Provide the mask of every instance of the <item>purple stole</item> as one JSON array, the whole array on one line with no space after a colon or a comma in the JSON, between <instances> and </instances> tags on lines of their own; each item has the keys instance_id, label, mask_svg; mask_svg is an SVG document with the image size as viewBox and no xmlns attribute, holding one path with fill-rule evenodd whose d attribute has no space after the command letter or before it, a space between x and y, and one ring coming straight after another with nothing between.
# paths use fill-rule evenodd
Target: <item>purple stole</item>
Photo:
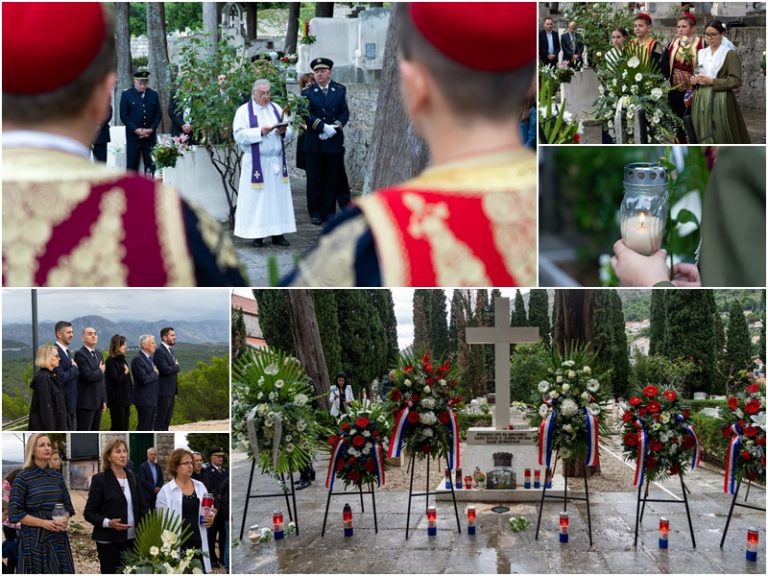
<instances>
[{"instance_id":1,"label":"purple stole","mask_svg":"<svg viewBox=\"0 0 768 576\"><path fill-rule=\"evenodd\" d=\"M264 175L262 170L261 163L259 143L255 143L251 145L252 165L251 187L259 189L264 187ZM258 128L258 117L254 114L253 105L253 99L251 98L248 103L249 122L251 128ZM282 172L283 182L288 183L288 174L285 153L285 144L283 140L282 145ZM270 103L277 119L278 123L282 121L283 115L278 110L274 103Z\"/></svg>"}]
</instances>

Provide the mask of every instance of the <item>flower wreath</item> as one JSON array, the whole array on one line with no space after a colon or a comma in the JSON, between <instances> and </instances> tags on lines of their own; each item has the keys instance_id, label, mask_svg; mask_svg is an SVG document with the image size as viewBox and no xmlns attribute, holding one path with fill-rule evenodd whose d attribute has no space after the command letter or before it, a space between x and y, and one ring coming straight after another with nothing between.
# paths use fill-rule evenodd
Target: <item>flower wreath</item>
<instances>
[{"instance_id":1,"label":"flower wreath","mask_svg":"<svg viewBox=\"0 0 768 576\"><path fill-rule=\"evenodd\" d=\"M724 491L731 494L735 493L736 484L744 479L765 482L765 444L766 440L765 427L765 383L763 379L762 383L748 383L734 395L728 396L727 407L722 417L727 421L722 430L723 435L727 442L725 469Z\"/></svg>"}]
</instances>

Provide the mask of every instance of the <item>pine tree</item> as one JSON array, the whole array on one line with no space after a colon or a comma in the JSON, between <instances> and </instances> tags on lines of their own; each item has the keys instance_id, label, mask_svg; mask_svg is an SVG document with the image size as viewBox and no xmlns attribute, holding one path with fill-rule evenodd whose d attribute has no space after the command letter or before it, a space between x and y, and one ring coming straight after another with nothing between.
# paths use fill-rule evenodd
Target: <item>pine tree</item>
<instances>
[{"instance_id":1,"label":"pine tree","mask_svg":"<svg viewBox=\"0 0 768 576\"><path fill-rule=\"evenodd\" d=\"M613 313L611 302L610 290L606 289L593 291L593 315L592 320L593 326L592 349L596 352L598 361L605 369L612 369L615 354L614 345L615 343ZM601 384L607 387L611 386L613 370L606 376Z\"/></svg>"},{"instance_id":2,"label":"pine tree","mask_svg":"<svg viewBox=\"0 0 768 576\"><path fill-rule=\"evenodd\" d=\"M750 369L752 362L752 346L749 331L743 309L738 299L734 299L730 307L729 313L726 346L726 361L730 376L736 375L738 371Z\"/></svg>"},{"instance_id":3,"label":"pine tree","mask_svg":"<svg viewBox=\"0 0 768 576\"><path fill-rule=\"evenodd\" d=\"M614 395L626 397L629 386L630 371L629 354L626 333L626 326L622 300L616 290L611 290L610 295L613 326L613 344L614 352L613 357L611 378Z\"/></svg>"},{"instance_id":4,"label":"pine tree","mask_svg":"<svg viewBox=\"0 0 768 576\"><path fill-rule=\"evenodd\" d=\"M548 297L546 289L531 289L529 297L529 308L528 325L539 328L540 337L547 346L550 344L550 323Z\"/></svg>"},{"instance_id":5,"label":"pine tree","mask_svg":"<svg viewBox=\"0 0 768 576\"><path fill-rule=\"evenodd\" d=\"M312 289L315 312L319 328L323 351L328 372L331 378L341 369L341 344L339 328L338 313L335 294L332 290Z\"/></svg>"},{"instance_id":6,"label":"pine tree","mask_svg":"<svg viewBox=\"0 0 768 576\"><path fill-rule=\"evenodd\" d=\"M514 306L511 317L510 326L519 327L523 327L528 325L528 321L523 298L519 289L517 289L515 295L514 302Z\"/></svg>"},{"instance_id":7,"label":"pine tree","mask_svg":"<svg viewBox=\"0 0 768 576\"><path fill-rule=\"evenodd\" d=\"M664 349L664 342L665 338L664 334L666 322L665 313L665 290L661 289L652 290L650 314L650 332L649 355L653 355L662 353Z\"/></svg>"},{"instance_id":8,"label":"pine tree","mask_svg":"<svg viewBox=\"0 0 768 576\"><path fill-rule=\"evenodd\" d=\"M295 349L291 329L290 307L286 290L266 289L254 289L253 292L258 304L259 314L259 323L265 340L270 347L295 355Z\"/></svg>"},{"instance_id":9,"label":"pine tree","mask_svg":"<svg viewBox=\"0 0 768 576\"><path fill-rule=\"evenodd\" d=\"M428 300L429 290L421 289L415 289L413 299L413 313L414 331L413 350L417 353L423 353L428 349L429 345L428 304Z\"/></svg>"},{"instance_id":10,"label":"pine tree","mask_svg":"<svg viewBox=\"0 0 768 576\"><path fill-rule=\"evenodd\" d=\"M430 290L429 320L429 333L430 349L434 357L441 360L447 358L449 350L447 316L448 318L445 292L441 289Z\"/></svg>"}]
</instances>

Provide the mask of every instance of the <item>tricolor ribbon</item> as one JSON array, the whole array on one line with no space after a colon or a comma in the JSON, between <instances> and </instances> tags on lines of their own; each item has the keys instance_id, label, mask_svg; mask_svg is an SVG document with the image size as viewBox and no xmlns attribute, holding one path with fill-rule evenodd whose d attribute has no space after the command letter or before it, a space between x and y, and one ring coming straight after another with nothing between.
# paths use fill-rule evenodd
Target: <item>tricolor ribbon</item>
<instances>
[{"instance_id":1,"label":"tricolor ribbon","mask_svg":"<svg viewBox=\"0 0 768 576\"><path fill-rule=\"evenodd\" d=\"M539 442L538 459L539 465L546 466L547 469L551 468L552 445L556 423L556 411L552 410L540 423L539 432Z\"/></svg>"},{"instance_id":2,"label":"tricolor ribbon","mask_svg":"<svg viewBox=\"0 0 768 576\"><path fill-rule=\"evenodd\" d=\"M405 434L405 429L408 424L408 416L412 403L408 402L407 406L404 407L397 417L390 441L387 457L389 458L401 456L402 446Z\"/></svg>"},{"instance_id":3,"label":"tricolor ribbon","mask_svg":"<svg viewBox=\"0 0 768 576\"><path fill-rule=\"evenodd\" d=\"M691 465L691 471L698 467L701 457L700 444L696 433L693 426L684 422L685 418L682 414L677 414L676 419L681 422L683 427L692 438L694 443L694 447Z\"/></svg>"},{"instance_id":4,"label":"tricolor ribbon","mask_svg":"<svg viewBox=\"0 0 768 576\"><path fill-rule=\"evenodd\" d=\"M643 427L642 422L638 420L635 425L640 427L637 432L636 468L633 484L635 486L642 486L645 479L645 473L646 461L649 450L649 443L647 431Z\"/></svg>"},{"instance_id":5,"label":"tricolor ribbon","mask_svg":"<svg viewBox=\"0 0 768 576\"><path fill-rule=\"evenodd\" d=\"M729 427L732 433L726 452L725 465L724 492L731 494L735 494L736 486L736 471L743 431L738 424L733 424Z\"/></svg>"},{"instance_id":6,"label":"tricolor ribbon","mask_svg":"<svg viewBox=\"0 0 768 576\"><path fill-rule=\"evenodd\" d=\"M325 484L326 487L332 491L336 474L336 468L338 459L339 459L341 450L344 444L343 440L340 436L331 454L331 461L330 461Z\"/></svg>"},{"instance_id":7,"label":"tricolor ribbon","mask_svg":"<svg viewBox=\"0 0 768 576\"><path fill-rule=\"evenodd\" d=\"M599 450L598 443L599 437L597 417L589 412L588 410L584 409L585 413L587 440L587 449L586 466L597 466L599 458Z\"/></svg>"},{"instance_id":8,"label":"tricolor ribbon","mask_svg":"<svg viewBox=\"0 0 768 576\"><path fill-rule=\"evenodd\" d=\"M326 488L332 491L337 471L337 462L342 456L342 451L345 443L340 437L331 454L331 460L327 474L325 484ZM373 454L377 484L380 487L385 481L384 460L383 451L379 440L372 441L373 447ZM347 457L345 452L344 457Z\"/></svg>"},{"instance_id":9,"label":"tricolor ribbon","mask_svg":"<svg viewBox=\"0 0 768 576\"><path fill-rule=\"evenodd\" d=\"M448 457L449 461L449 469L454 470L461 468L460 455L460 431L458 419L456 412L453 410L449 410L450 418L449 424L450 426L451 444Z\"/></svg>"},{"instance_id":10,"label":"tricolor ribbon","mask_svg":"<svg viewBox=\"0 0 768 576\"><path fill-rule=\"evenodd\" d=\"M374 456L374 460L376 468L377 486L379 487L385 483L385 479L384 458L382 447L380 441L373 441Z\"/></svg>"}]
</instances>

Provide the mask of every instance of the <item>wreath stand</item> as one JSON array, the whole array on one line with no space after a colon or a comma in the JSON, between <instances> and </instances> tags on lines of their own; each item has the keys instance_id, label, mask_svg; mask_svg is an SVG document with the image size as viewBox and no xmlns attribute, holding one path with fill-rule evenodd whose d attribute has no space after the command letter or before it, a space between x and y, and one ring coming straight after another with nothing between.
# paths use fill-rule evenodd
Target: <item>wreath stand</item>
<instances>
[{"instance_id":1,"label":"wreath stand","mask_svg":"<svg viewBox=\"0 0 768 576\"><path fill-rule=\"evenodd\" d=\"M426 492L414 493L413 489L415 466L415 454L411 453L409 461L410 477L408 505L406 529L406 540L408 540L409 536L411 506L413 497L424 496L426 501L425 510L429 507L429 496L437 493L430 490L430 463L431 455L427 454L427 465L426 488ZM461 526L453 482L451 482L451 491L458 531L461 535ZM450 463L446 455L446 463L450 468Z\"/></svg>"},{"instance_id":2,"label":"wreath stand","mask_svg":"<svg viewBox=\"0 0 768 576\"><path fill-rule=\"evenodd\" d=\"M362 484L359 485L359 491L361 507L361 512L365 514L363 494L370 494L372 499L375 534L378 534L378 527L376 507L375 496L375 490L373 482L369 482L369 490L363 491L362 488ZM325 533L328 514L331 497L340 495L349 494L346 490L334 493L332 489L329 489L325 511L321 536L324 537Z\"/></svg>"},{"instance_id":3,"label":"wreath stand","mask_svg":"<svg viewBox=\"0 0 768 576\"><path fill-rule=\"evenodd\" d=\"M655 502L684 504L685 506L690 533L693 548L695 549L696 545L692 521L688 504L687 493L688 490L684 483L683 475L681 472L679 475L682 490L683 500L662 499L648 498L649 489L651 482L646 479L645 486L645 492L641 496L642 490L642 486L638 486L637 499L636 518L634 538L634 545L636 548L638 537L639 525L643 518L645 507L647 502Z\"/></svg>"},{"instance_id":4,"label":"wreath stand","mask_svg":"<svg viewBox=\"0 0 768 576\"><path fill-rule=\"evenodd\" d=\"M562 500L563 504L563 511L567 511L567 503L569 500L574 501L586 501L587 511L588 527L589 543L591 548L592 544L592 538L591 515L589 497L588 477L587 472L587 466L583 465L584 474L583 474L585 490L585 496L580 496L568 495L568 477L564 474L565 485L562 498L558 496L547 495L547 480L545 476L542 492L539 509L535 539L538 540L543 507L545 499L556 500ZM555 468L552 468L552 476L554 476Z\"/></svg>"},{"instance_id":5,"label":"wreath stand","mask_svg":"<svg viewBox=\"0 0 768 576\"><path fill-rule=\"evenodd\" d=\"M294 484L293 473L290 474L290 490L284 490L278 493L262 494L253 494L251 493L256 464L256 458L253 458L246 495L239 539L242 540L243 538L249 504L250 499L267 498L276 498L284 496L288 510L289 520L295 522L296 528L296 535L299 536L299 527L298 514L296 502L296 493ZM280 479L284 487L285 485L284 473L280 473Z\"/></svg>"},{"instance_id":6,"label":"wreath stand","mask_svg":"<svg viewBox=\"0 0 768 576\"><path fill-rule=\"evenodd\" d=\"M744 498L744 503L737 502L737 500L742 481L739 480L734 494L732 500L724 531L720 544L720 548L723 548L724 543L732 517L735 506L766 512L766 507L761 507L746 503L748 498L751 485L751 481L748 480L747 488L747 492Z\"/></svg>"}]
</instances>

